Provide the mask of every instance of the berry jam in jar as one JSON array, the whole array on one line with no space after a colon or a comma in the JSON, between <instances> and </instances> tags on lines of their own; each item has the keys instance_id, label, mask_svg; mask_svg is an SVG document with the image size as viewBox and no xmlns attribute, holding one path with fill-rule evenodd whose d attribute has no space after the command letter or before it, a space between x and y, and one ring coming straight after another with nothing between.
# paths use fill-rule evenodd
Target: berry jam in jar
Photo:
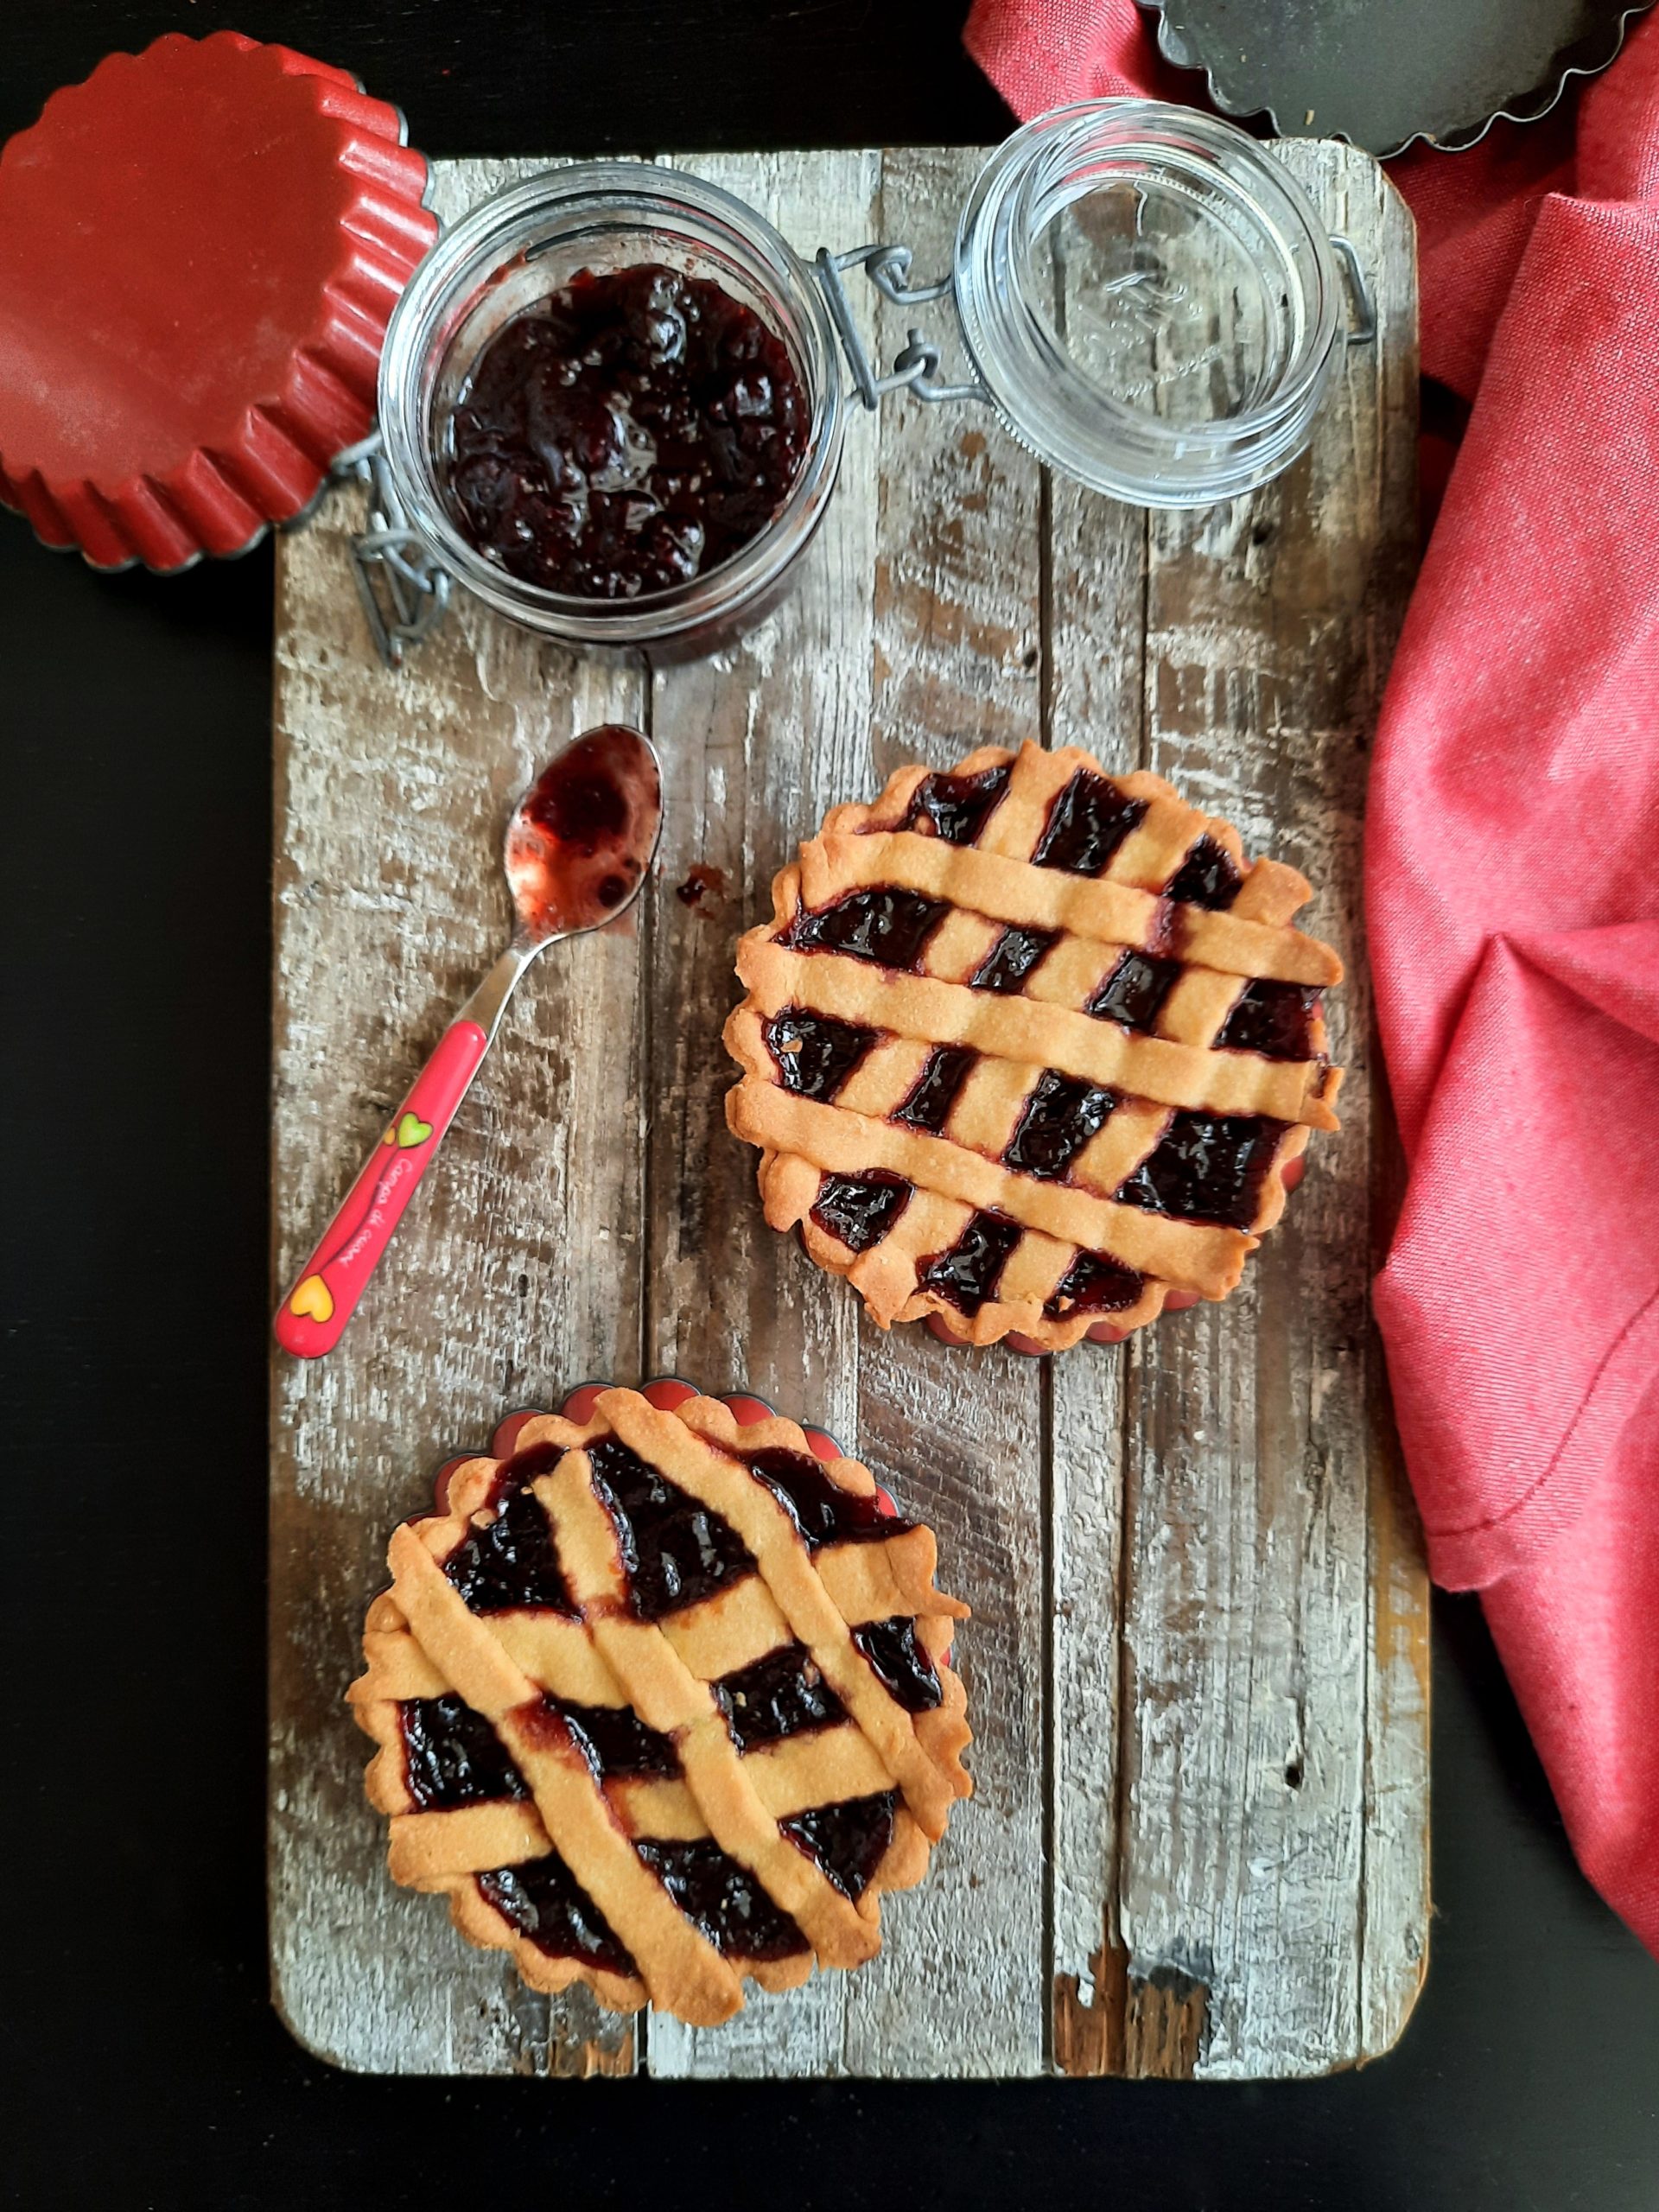
<instances>
[{"instance_id":1,"label":"berry jam in jar","mask_svg":"<svg viewBox=\"0 0 1659 2212\"><path fill-rule=\"evenodd\" d=\"M834 493L847 408L837 334L815 272L758 212L707 181L653 164L578 163L506 187L453 224L416 273L393 315L380 365L379 429L399 524L458 582L498 614L573 646L615 647L678 661L717 652L762 620L795 582Z\"/></svg>"},{"instance_id":2,"label":"berry jam in jar","mask_svg":"<svg viewBox=\"0 0 1659 2212\"><path fill-rule=\"evenodd\" d=\"M605 273L582 268L556 292L503 325L480 353L451 418L448 489L456 524L476 549L524 582L571 596L618 601L667 589L720 565L765 531L783 504L804 458L811 410L787 348L753 311L711 279L648 263Z\"/></svg>"}]
</instances>

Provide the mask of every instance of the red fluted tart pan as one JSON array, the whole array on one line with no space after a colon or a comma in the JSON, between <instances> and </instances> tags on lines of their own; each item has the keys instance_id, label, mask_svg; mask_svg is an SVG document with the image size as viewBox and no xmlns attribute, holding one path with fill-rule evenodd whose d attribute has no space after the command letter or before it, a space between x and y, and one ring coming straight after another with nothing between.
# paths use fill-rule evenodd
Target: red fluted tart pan
<instances>
[{"instance_id":1,"label":"red fluted tart pan","mask_svg":"<svg viewBox=\"0 0 1659 2212\"><path fill-rule=\"evenodd\" d=\"M138 54L110 54L85 82L54 92L37 121L0 150L0 499L22 512L49 545L79 548L95 566L178 569L206 553L233 554L309 505L334 457L371 429L379 355L391 310L435 235L423 157L406 146L397 110L365 95L350 75L283 48L223 31L200 41L170 33Z\"/></svg>"}]
</instances>

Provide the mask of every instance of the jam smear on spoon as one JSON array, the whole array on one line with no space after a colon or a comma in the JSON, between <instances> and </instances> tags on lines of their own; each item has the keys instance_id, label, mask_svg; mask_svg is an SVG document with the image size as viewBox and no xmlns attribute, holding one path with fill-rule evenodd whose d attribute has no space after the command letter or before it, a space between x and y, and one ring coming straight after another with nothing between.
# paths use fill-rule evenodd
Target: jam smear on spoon
<instances>
[{"instance_id":1,"label":"jam smear on spoon","mask_svg":"<svg viewBox=\"0 0 1659 2212\"><path fill-rule=\"evenodd\" d=\"M660 779L653 756L637 731L613 723L591 730L558 755L520 800L508 828L505 861L521 931L532 940L596 926L626 903L639 887L654 851L662 809Z\"/></svg>"}]
</instances>

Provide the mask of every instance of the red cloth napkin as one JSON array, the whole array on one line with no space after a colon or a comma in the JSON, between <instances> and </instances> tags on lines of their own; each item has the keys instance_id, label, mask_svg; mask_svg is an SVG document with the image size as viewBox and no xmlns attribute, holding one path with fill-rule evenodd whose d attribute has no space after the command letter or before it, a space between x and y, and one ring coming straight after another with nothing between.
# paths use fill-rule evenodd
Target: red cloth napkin
<instances>
[{"instance_id":1,"label":"red cloth napkin","mask_svg":"<svg viewBox=\"0 0 1659 2212\"><path fill-rule=\"evenodd\" d=\"M1659 1955L1659 14L1639 23L1616 67L1541 125L1498 128L1469 155L1416 150L1392 166L1421 225L1425 369L1475 401L1391 672L1368 808L1367 918L1385 1052L1411 1173L1403 1212L1376 1294L1406 1452L1439 1581L1478 1589L1586 1873L1649 1947ZM966 43L1018 112L1131 90L1190 101L1198 79L1165 68L1129 0L977 0Z\"/></svg>"}]
</instances>

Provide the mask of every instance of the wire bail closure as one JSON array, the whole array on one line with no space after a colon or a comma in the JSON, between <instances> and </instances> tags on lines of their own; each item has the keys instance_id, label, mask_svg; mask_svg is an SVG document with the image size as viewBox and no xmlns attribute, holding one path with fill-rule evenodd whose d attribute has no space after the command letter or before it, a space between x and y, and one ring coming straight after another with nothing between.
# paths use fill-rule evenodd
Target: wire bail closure
<instances>
[{"instance_id":1,"label":"wire bail closure","mask_svg":"<svg viewBox=\"0 0 1659 2212\"><path fill-rule=\"evenodd\" d=\"M940 378L941 350L919 327L912 327L889 373L880 375L861 338L842 272L861 267L880 294L895 306L908 307L929 304L953 294L952 276L915 287L907 283L913 255L907 246L874 244L837 254L823 247L816 256L816 271L849 368L856 396L866 409L874 411L885 393L906 388L929 404L962 400L990 403L990 394L978 379L951 383Z\"/></svg>"},{"instance_id":2,"label":"wire bail closure","mask_svg":"<svg viewBox=\"0 0 1659 2212\"><path fill-rule=\"evenodd\" d=\"M453 577L431 554L421 535L412 528L383 452L378 429L338 456L331 472L335 480L361 481L368 486L367 525L351 540L351 560L356 588L379 658L390 670L401 671L408 648L419 644L436 627L448 605Z\"/></svg>"},{"instance_id":3,"label":"wire bail closure","mask_svg":"<svg viewBox=\"0 0 1659 2212\"><path fill-rule=\"evenodd\" d=\"M448 604L454 579L410 521L377 432L339 454L331 472L335 480L360 481L368 488L366 527L351 538L353 581L379 658L393 672L403 669L408 651L435 631ZM941 376L942 349L918 325L912 325L888 371L880 372L859 328L844 275L860 269L881 297L899 308L919 308L957 296L955 275L918 285L910 282L913 255L907 245L875 243L839 253L821 247L815 257L814 274L858 401L873 413L887 393L905 389L929 404L963 400L996 406L992 392L978 377L952 382ZM1375 341L1378 327L1374 299L1357 253L1348 237L1326 232L1344 276L1348 296L1345 338L1349 346Z\"/></svg>"},{"instance_id":4,"label":"wire bail closure","mask_svg":"<svg viewBox=\"0 0 1659 2212\"><path fill-rule=\"evenodd\" d=\"M1346 332L1346 343L1351 346L1373 342L1377 335L1378 322L1375 302L1357 252L1351 240L1344 233L1330 233L1330 242L1345 273L1350 289L1352 319Z\"/></svg>"},{"instance_id":5,"label":"wire bail closure","mask_svg":"<svg viewBox=\"0 0 1659 2212\"><path fill-rule=\"evenodd\" d=\"M368 489L367 526L351 539L353 581L379 658L393 671L403 669L408 652L435 631L448 604L453 579L411 524L391 472L378 431L339 454L331 473L336 480L361 481ZM990 394L977 379L950 383L940 376L941 348L918 327L912 327L888 373L879 375L859 330L842 272L861 267L880 296L899 308L931 304L953 293L952 277L914 287L907 282L913 256L907 246L874 244L838 254L821 248L815 269L858 399L873 411L885 393L907 388L924 402L990 401Z\"/></svg>"}]
</instances>

